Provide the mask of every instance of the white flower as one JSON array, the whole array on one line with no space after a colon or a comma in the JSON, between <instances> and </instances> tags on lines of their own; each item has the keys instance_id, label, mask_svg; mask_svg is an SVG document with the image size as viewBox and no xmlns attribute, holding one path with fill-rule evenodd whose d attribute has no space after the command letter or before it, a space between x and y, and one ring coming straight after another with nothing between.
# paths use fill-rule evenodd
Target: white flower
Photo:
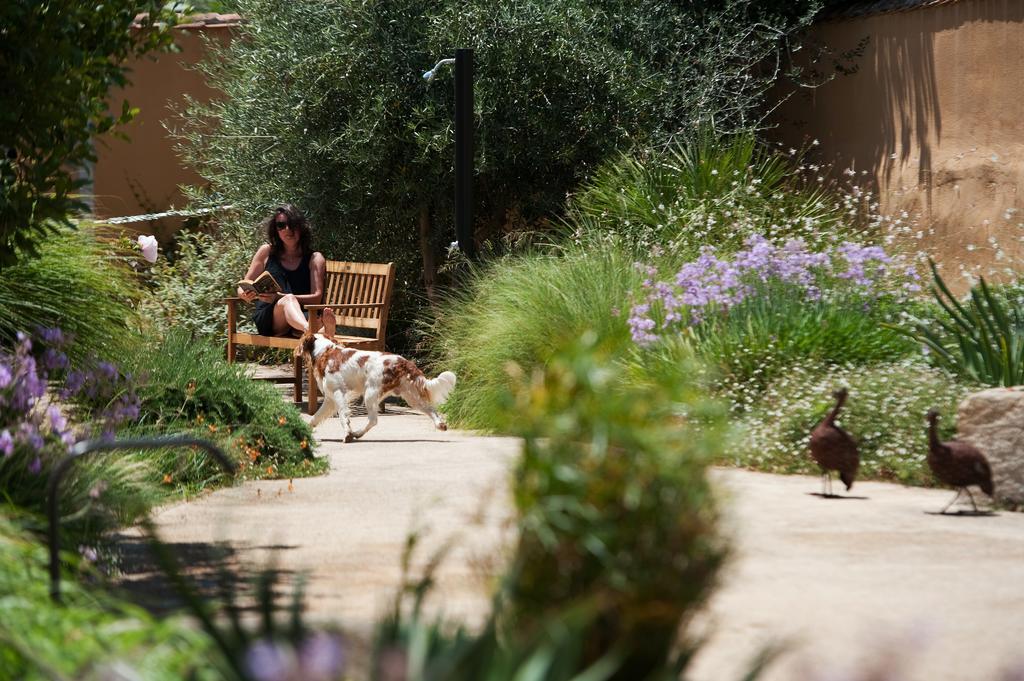
<instances>
[{"instance_id":1,"label":"white flower","mask_svg":"<svg viewBox=\"0 0 1024 681\"><path fill-rule=\"evenodd\" d=\"M144 259L151 263L155 263L157 259L158 249L158 243L155 237L150 235L139 235L137 241L142 253Z\"/></svg>"}]
</instances>

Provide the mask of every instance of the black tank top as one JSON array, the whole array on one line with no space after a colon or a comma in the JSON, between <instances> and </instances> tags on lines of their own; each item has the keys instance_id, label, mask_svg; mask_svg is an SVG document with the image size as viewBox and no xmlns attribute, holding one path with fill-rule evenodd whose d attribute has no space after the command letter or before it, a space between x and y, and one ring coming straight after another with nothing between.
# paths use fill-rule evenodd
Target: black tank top
<instances>
[{"instance_id":1,"label":"black tank top","mask_svg":"<svg viewBox=\"0 0 1024 681\"><path fill-rule=\"evenodd\" d=\"M311 293L310 278L310 264L311 254L305 254L295 270L286 270L277 258L272 256L268 258L266 268L279 283L285 293L291 293L297 295L305 295Z\"/></svg>"}]
</instances>

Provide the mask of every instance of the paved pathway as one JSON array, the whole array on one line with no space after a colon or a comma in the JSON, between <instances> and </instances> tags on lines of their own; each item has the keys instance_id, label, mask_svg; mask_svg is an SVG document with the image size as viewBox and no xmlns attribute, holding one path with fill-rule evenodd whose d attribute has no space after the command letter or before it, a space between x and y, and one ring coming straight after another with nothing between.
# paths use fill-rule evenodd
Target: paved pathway
<instances>
[{"instance_id":1,"label":"paved pathway","mask_svg":"<svg viewBox=\"0 0 1024 681\"><path fill-rule=\"evenodd\" d=\"M851 678L850 672L880 662L888 649L899 650L910 664L902 680L993 679L1012 660L1024 661L1024 514L1003 513L990 517L946 517L926 514L944 506L951 493L876 483L857 483L853 491L866 499L824 500L807 493L818 489L818 479L717 469L712 474L727 496L727 530L734 539L734 556L709 607L696 624L711 636L692 668L694 681L740 679L747 659L769 642L786 640L791 646L769 671L766 679ZM439 601L448 615L477 623L489 607L488 594L509 542L507 476L519 445L511 438L485 438L458 431L436 432L426 417L391 407L365 441L345 445L333 420L318 428L322 454L331 458L331 474L318 478L246 484L163 509L156 518L166 541L186 543L227 539L249 565L264 565L273 550L278 567L310 573L309 605L313 614L342 621L347 626L366 631L392 597L399 580L401 551L410 529L428 529L418 562L422 564L436 548L453 539L454 547L440 572Z\"/></svg>"}]
</instances>

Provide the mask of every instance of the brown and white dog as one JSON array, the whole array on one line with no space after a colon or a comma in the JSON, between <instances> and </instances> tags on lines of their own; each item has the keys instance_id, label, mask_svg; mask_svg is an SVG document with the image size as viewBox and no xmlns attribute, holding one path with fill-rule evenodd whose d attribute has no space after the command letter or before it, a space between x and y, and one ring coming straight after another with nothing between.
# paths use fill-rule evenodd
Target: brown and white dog
<instances>
[{"instance_id":1,"label":"brown and white dog","mask_svg":"<svg viewBox=\"0 0 1024 681\"><path fill-rule=\"evenodd\" d=\"M413 408L431 417L437 429L447 430L444 418L435 410L446 398L456 383L456 374L447 370L434 379L427 379L421 370L411 361L395 354L346 348L320 335L307 331L301 338L294 355L305 355L305 361L313 367L313 373L323 397L323 403L310 422L311 427L315 427L337 411L345 431L345 441L349 442L361 437L377 423L379 403L389 395L399 395ZM368 413L368 423L360 430L352 432L349 415L349 404L361 395Z\"/></svg>"}]
</instances>

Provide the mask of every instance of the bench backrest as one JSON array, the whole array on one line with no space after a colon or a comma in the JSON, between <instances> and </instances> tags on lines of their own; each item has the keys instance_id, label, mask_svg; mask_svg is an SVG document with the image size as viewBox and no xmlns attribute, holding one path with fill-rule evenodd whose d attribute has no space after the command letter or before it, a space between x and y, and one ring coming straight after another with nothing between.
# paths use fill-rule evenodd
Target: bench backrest
<instances>
[{"instance_id":1,"label":"bench backrest","mask_svg":"<svg viewBox=\"0 0 1024 681\"><path fill-rule=\"evenodd\" d=\"M395 275L394 263L365 263L327 260L326 267L323 304L328 305L340 304L344 306L336 309L337 325L341 327L376 329L379 335L386 326Z\"/></svg>"}]
</instances>

